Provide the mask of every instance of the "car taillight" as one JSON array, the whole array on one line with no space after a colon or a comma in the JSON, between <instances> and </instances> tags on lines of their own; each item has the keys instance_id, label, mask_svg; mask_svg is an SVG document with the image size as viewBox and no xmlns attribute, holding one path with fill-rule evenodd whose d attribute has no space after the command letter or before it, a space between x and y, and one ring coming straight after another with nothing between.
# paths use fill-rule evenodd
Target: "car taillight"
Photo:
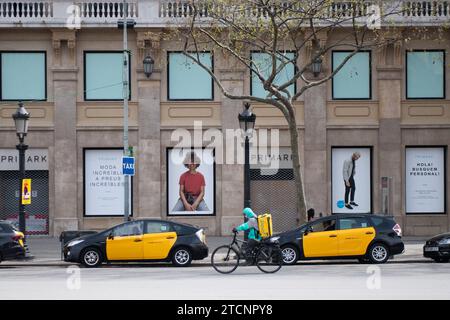
<instances>
[{"instance_id":1,"label":"car taillight","mask_svg":"<svg viewBox=\"0 0 450 320\"><path fill-rule=\"evenodd\" d=\"M396 234L400 237L402 236L402 230L399 224L397 224L393 227L393 231L397 233Z\"/></svg>"},{"instance_id":2,"label":"car taillight","mask_svg":"<svg viewBox=\"0 0 450 320\"><path fill-rule=\"evenodd\" d=\"M18 241L22 239L23 238L22 235L15 234L17 235L12 236L12 240L14 241Z\"/></svg>"},{"instance_id":3,"label":"car taillight","mask_svg":"<svg viewBox=\"0 0 450 320\"><path fill-rule=\"evenodd\" d=\"M206 237L203 229L200 229L200 230L196 232L196 236L200 239L199 240L205 244L206 244Z\"/></svg>"}]
</instances>

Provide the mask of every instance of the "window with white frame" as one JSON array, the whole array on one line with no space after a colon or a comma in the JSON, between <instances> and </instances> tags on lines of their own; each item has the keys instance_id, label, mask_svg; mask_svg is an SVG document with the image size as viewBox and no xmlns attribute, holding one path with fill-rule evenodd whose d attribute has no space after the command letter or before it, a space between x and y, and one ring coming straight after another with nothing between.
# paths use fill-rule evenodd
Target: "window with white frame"
<instances>
[{"instance_id":1,"label":"window with white frame","mask_svg":"<svg viewBox=\"0 0 450 320\"><path fill-rule=\"evenodd\" d=\"M1 100L46 100L46 52L1 52Z\"/></svg>"},{"instance_id":2,"label":"window with white frame","mask_svg":"<svg viewBox=\"0 0 450 320\"><path fill-rule=\"evenodd\" d=\"M276 85L281 85L291 80L295 74L295 60L296 56L294 52L279 52L279 59L277 59L277 68L281 67L282 64L286 64L277 74L273 82ZM262 76L266 79L268 79L272 71L272 57L269 53L261 52L251 52L251 58L253 67L257 69ZM264 89L262 80L252 71L251 78L251 95L261 98L266 98L269 92ZM296 88L295 83L287 87L287 89L291 96L295 94ZM287 96L284 92L283 95Z\"/></svg>"},{"instance_id":3,"label":"window with white frame","mask_svg":"<svg viewBox=\"0 0 450 320\"><path fill-rule=\"evenodd\" d=\"M123 52L84 52L84 100L123 100ZM130 90L131 92L131 85L129 85Z\"/></svg>"},{"instance_id":4,"label":"window with white frame","mask_svg":"<svg viewBox=\"0 0 450 320\"><path fill-rule=\"evenodd\" d=\"M371 52L358 52L349 59L345 63L332 79L332 99L371 99ZM337 69L351 53L351 51L332 51L332 68L334 72Z\"/></svg>"},{"instance_id":5,"label":"window with white frame","mask_svg":"<svg viewBox=\"0 0 450 320\"><path fill-rule=\"evenodd\" d=\"M412 51L406 53L406 99L445 99L445 54L444 50L437 50L435 51Z\"/></svg>"},{"instance_id":6,"label":"window with white frame","mask_svg":"<svg viewBox=\"0 0 450 320\"><path fill-rule=\"evenodd\" d=\"M213 80L210 74L202 67L181 52L168 52L168 100L214 100L213 84ZM199 61L213 72L213 57L211 52L203 52L199 54ZM198 53L191 53L192 55L196 55Z\"/></svg>"}]
</instances>

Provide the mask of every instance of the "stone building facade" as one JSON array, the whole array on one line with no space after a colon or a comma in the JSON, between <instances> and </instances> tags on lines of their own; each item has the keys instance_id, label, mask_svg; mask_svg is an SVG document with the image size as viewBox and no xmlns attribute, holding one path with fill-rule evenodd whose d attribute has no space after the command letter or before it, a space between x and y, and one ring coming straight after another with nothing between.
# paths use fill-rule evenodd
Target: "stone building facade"
<instances>
[{"instance_id":1,"label":"stone building facade","mask_svg":"<svg viewBox=\"0 0 450 320\"><path fill-rule=\"evenodd\" d=\"M416 236L430 235L450 230L449 208L450 158L444 155L444 212L406 214L406 148L411 147L442 147L445 155L450 147L450 96L448 57L450 50L450 32L446 30L442 41L417 39L371 52L370 59L371 95L369 99L333 99L332 81L308 90L295 104L299 136L300 154L308 206L327 215L333 211L332 188L332 149L338 147L370 147L372 153L371 170L371 211L376 214L383 210L383 194L382 177L389 177L389 204L387 210L402 227L405 235ZM85 99L86 62L84 53L93 51L110 52L122 50L122 33L116 29L116 20L89 17L83 8L81 29L69 30L65 25L67 15L64 10L73 3L62 1L36 1L52 8L47 17L15 17L0 10L0 53L45 51L46 66L45 79L46 97L40 101L23 101L31 115L30 128L26 141L30 148L44 150L48 156L48 235L58 235L63 230L86 229L103 229L124 221L122 217L85 216L84 169L84 150L122 147L122 101L97 101ZM168 100L167 52L180 50L180 42L163 40L161 34L171 17L164 17L166 7L157 1L140 1L132 3L135 11L130 15L138 21L136 27L128 32L128 46L130 50L131 97L129 103L130 145L134 146L137 160L137 173L133 180L133 218L148 217L167 218L202 226L212 235L228 235L232 227L242 221L243 187L243 166L236 164L217 164L215 172L215 214L211 216L167 217L167 148L176 145L171 139L172 130L179 128L193 129L194 121L202 121L203 129L216 128L221 130L240 127L236 117L242 110L242 102L225 99L215 84L213 100ZM441 98L409 99L406 94L406 51L411 50L443 50L446 61L444 65L444 94ZM217 51L214 55L214 71L227 89L235 93L250 91L250 76L247 70L230 69L221 55ZM280 147L289 148L287 124L281 113L271 106L254 103L251 107L257 116L256 128L280 129ZM17 142L11 115L17 108L17 102L4 99L0 103L0 151L14 149ZM142 61L148 52L156 61L154 73L148 78L144 73ZM332 56L326 57L323 67L324 72L330 71ZM339 35L328 34L323 42ZM0 5L10 2L1 0Z\"/></svg>"}]
</instances>

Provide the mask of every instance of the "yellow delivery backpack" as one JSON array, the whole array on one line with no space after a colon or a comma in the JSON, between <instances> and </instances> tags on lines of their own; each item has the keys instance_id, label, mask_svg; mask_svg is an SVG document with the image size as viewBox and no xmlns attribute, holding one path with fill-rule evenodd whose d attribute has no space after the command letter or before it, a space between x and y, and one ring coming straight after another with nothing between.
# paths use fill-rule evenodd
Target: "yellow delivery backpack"
<instances>
[{"instance_id":1,"label":"yellow delivery backpack","mask_svg":"<svg viewBox=\"0 0 450 320\"><path fill-rule=\"evenodd\" d=\"M258 226L259 232L261 237L264 239L272 236L273 229L272 228L272 218L271 214L267 213L262 215L257 216Z\"/></svg>"}]
</instances>

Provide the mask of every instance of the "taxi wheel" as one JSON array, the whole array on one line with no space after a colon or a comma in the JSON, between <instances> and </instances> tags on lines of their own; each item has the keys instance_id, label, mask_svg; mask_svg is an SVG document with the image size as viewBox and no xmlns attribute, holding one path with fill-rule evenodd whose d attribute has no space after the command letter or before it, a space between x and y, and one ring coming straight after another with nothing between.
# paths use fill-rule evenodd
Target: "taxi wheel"
<instances>
[{"instance_id":1,"label":"taxi wheel","mask_svg":"<svg viewBox=\"0 0 450 320\"><path fill-rule=\"evenodd\" d=\"M181 267L185 267L190 265L192 261L192 254L190 250L188 248L184 247L179 247L174 250L172 254L172 262L174 266Z\"/></svg>"},{"instance_id":2,"label":"taxi wheel","mask_svg":"<svg viewBox=\"0 0 450 320\"><path fill-rule=\"evenodd\" d=\"M87 248L81 253L80 258L82 265L89 268L98 267L102 262L102 258L101 254L99 250L95 248Z\"/></svg>"},{"instance_id":3,"label":"taxi wheel","mask_svg":"<svg viewBox=\"0 0 450 320\"><path fill-rule=\"evenodd\" d=\"M376 264L381 264L387 262L390 256L388 247L384 244L380 243L374 243L370 248L368 252L368 257L371 263Z\"/></svg>"},{"instance_id":4,"label":"taxi wheel","mask_svg":"<svg viewBox=\"0 0 450 320\"><path fill-rule=\"evenodd\" d=\"M282 247L282 253L283 263L286 265L293 265L297 262L299 257L298 250L292 245L287 245Z\"/></svg>"}]
</instances>

